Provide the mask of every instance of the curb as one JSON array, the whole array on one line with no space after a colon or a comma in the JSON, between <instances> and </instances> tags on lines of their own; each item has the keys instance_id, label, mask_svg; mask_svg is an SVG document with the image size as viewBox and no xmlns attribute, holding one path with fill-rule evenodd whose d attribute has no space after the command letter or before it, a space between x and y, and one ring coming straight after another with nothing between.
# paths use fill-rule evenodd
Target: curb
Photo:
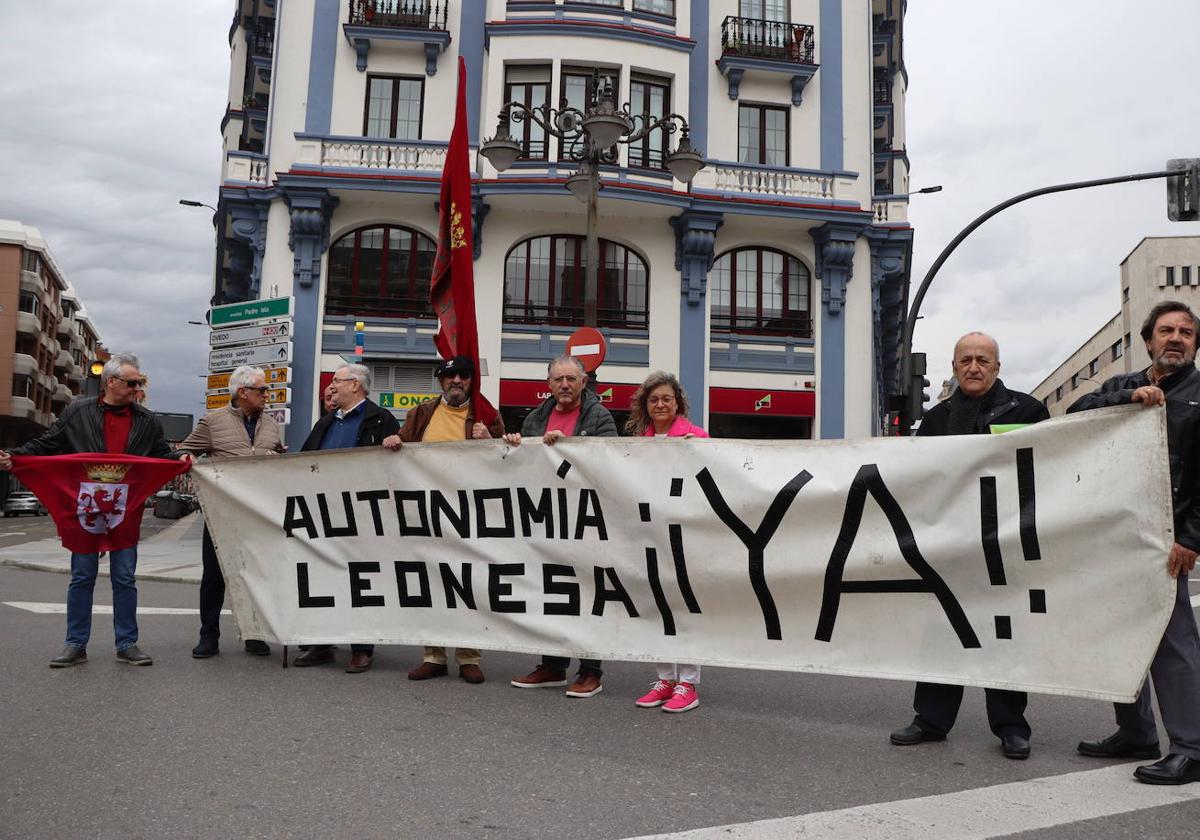
<instances>
[{"instance_id":1,"label":"curb","mask_svg":"<svg viewBox=\"0 0 1200 840\"><path fill-rule=\"evenodd\" d=\"M62 574L70 574L70 568L57 564L52 564L7 558L0 558L0 565L29 570ZM179 574L163 574L152 572L148 573L135 573L135 581L163 582L169 583L199 584L200 579L194 576ZM109 573L106 567L98 570L98 577L109 577Z\"/></svg>"}]
</instances>

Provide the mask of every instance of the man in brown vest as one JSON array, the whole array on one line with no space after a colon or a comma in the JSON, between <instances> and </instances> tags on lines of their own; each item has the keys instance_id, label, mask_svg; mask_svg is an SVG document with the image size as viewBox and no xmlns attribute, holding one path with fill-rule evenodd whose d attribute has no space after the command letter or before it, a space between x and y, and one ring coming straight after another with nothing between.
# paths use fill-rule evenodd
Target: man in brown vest
<instances>
[{"instance_id":1,"label":"man in brown vest","mask_svg":"<svg viewBox=\"0 0 1200 840\"><path fill-rule=\"evenodd\" d=\"M403 443L424 442L424 443L499 438L504 434L503 420L498 416L489 427L474 419L471 405L474 365L471 357L459 356L443 362L435 371L443 396L428 401L409 411L400 432L383 440L383 446L398 451ZM445 647L431 646L424 649L423 663L408 672L409 680L423 680L446 675L448 671ZM485 678L479 664L481 660L479 650L461 647L455 650L460 677L468 683L482 683Z\"/></svg>"}]
</instances>

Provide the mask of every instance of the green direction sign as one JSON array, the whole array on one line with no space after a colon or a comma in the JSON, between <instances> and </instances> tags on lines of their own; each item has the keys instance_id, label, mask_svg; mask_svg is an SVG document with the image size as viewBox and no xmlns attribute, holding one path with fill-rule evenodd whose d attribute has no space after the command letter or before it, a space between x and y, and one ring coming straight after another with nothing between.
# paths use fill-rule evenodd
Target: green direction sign
<instances>
[{"instance_id":1,"label":"green direction sign","mask_svg":"<svg viewBox=\"0 0 1200 840\"><path fill-rule=\"evenodd\" d=\"M293 298L289 297L276 298L250 301L214 307L210 310L210 325L214 327L271 318L285 318L291 316L293 308Z\"/></svg>"}]
</instances>

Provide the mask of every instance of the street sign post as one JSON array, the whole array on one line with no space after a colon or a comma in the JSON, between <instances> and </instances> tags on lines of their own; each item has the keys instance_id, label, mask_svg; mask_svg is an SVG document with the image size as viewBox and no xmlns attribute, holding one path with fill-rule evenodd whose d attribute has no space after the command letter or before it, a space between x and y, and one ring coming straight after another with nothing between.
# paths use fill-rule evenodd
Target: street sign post
<instances>
[{"instance_id":1,"label":"street sign post","mask_svg":"<svg viewBox=\"0 0 1200 840\"><path fill-rule=\"evenodd\" d=\"M209 323L213 328L262 320L291 318L293 312L294 298L290 297L277 298L249 301L214 307L209 312Z\"/></svg>"},{"instance_id":2,"label":"street sign post","mask_svg":"<svg viewBox=\"0 0 1200 840\"><path fill-rule=\"evenodd\" d=\"M277 343L290 340L292 332L292 321L283 321L282 322L213 329L209 335L209 344L213 347L218 347L242 344L262 344Z\"/></svg>"},{"instance_id":3,"label":"street sign post","mask_svg":"<svg viewBox=\"0 0 1200 840\"><path fill-rule=\"evenodd\" d=\"M266 384L271 385L284 385L290 383L290 367L282 366L262 369L266 377ZM227 390L231 373L211 373L207 378L206 388L210 391Z\"/></svg>"},{"instance_id":4,"label":"street sign post","mask_svg":"<svg viewBox=\"0 0 1200 840\"><path fill-rule=\"evenodd\" d=\"M273 417L279 425L287 425L290 421L290 408L264 408L264 413Z\"/></svg>"},{"instance_id":5,"label":"street sign post","mask_svg":"<svg viewBox=\"0 0 1200 840\"><path fill-rule=\"evenodd\" d=\"M268 391L264 396L267 406L274 408L290 405L291 397L291 388L281 388ZM229 404L232 396L227 391L211 393L206 395L206 409L211 410L221 408Z\"/></svg>"},{"instance_id":6,"label":"street sign post","mask_svg":"<svg viewBox=\"0 0 1200 840\"><path fill-rule=\"evenodd\" d=\"M293 343L287 342L274 345L221 348L212 350L209 355L209 371L214 372L232 370L242 365L251 365L262 366L269 365L276 366L290 363L292 359Z\"/></svg>"}]
</instances>

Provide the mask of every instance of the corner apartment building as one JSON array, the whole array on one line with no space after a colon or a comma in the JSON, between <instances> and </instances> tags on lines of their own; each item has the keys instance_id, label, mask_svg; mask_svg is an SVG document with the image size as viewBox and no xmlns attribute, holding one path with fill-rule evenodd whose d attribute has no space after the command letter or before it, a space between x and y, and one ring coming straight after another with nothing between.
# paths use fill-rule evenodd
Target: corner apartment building
<instances>
[{"instance_id":1,"label":"corner apartment building","mask_svg":"<svg viewBox=\"0 0 1200 840\"><path fill-rule=\"evenodd\" d=\"M1145 237L1120 264L1121 310L1086 341L1033 390L1033 395L1042 400L1053 416L1064 415L1068 407L1081 396L1095 390L1109 377L1147 367L1149 363L1140 334L1141 325L1154 305L1165 300L1180 300L1196 310L1200 309L1200 236L1179 236L1175 237Z\"/></svg>"},{"instance_id":2,"label":"corner apartment building","mask_svg":"<svg viewBox=\"0 0 1200 840\"><path fill-rule=\"evenodd\" d=\"M17 222L0 220L0 449L26 442L46 430L70 401L83 392L91 363L103 352L97 332L77 294L58 267L39 230Z\"/></svg>"},{"instance_id":3,"label":"corner apartment building","mask_svg":"<svg viewBox=\"0 0 1200 840\"><path fill-rule=\"evenodd\" d=\"M355 323L364 322L364 355L383 405L400 405L402 394L435 392L434 316L427 298L436 237L439 179L453 117L458 55L466 60L478 325L486 373L478 384L512 424L544 395L545 363L583 321L585 208L564 187L577 167L556 138L529 121L516 126L521 157L501 174L479 152L507 101L533 106L585 105L595 73L635 115L682 114L706 165L689 185L674 180L663 164L679 135L619 145L615 161L601 168L599 324L609 344L598 391L619 416L648 370L678 371L693 403L693 418L717 435L778 438L871 436L885 429L885 396L895 381L900 329L907 302L912 231L907 222L908 161L904 137L903 0L448 0L439 3L390 0L237 0L229 33L231 68L218 213L216 304L288 295L295 298L290 445L297 448L316 418L321 378L355 355Z\"/></svg>"}]
</instances>

